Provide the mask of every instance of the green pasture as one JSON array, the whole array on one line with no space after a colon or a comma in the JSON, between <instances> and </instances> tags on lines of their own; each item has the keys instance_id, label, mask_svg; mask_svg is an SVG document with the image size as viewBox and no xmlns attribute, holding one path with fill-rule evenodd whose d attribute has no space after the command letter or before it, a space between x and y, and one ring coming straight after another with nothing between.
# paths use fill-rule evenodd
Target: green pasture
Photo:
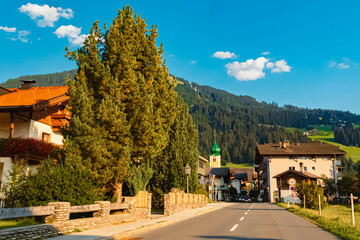
<instances>
[{"instance_id":1,"label":"green pasture","mask_svg":"<svg viewBox=\"0 0 360 240\"><path fill-rule=\"evenodd\" d=\"M354 227L352 227L351 222L351 209L349 205L329 205L322 210L322 214L323 215L319 216L318 210L308 209L302 209L299 205L295 205L295 208L291 207L287 209L287 204L283 203L276 204L281 207L285 208L289 211L306 219L312 222L330 232L336 235L342 239L346 239L350 240L355 239L360 239L360 214L357 210L360 205L356 205L355 214L356 223Z\"/></svg>"},{"instance_id":2,"label":"green pasture","mask_svg":"<svg viewBox=\"0 0 360 240\"><path fill-rule=\"evenodd\" d=\"M319 130L320 131L319 135L311 136L308 137L315 141L320 141L334 145L340 147L343 151L347 152L346 157L350 157L351 158L356 162L356 161L360 161L360 148L347 146L334 142L334 133L331 127L332 126L320 125L313 125L312 127ZM302 132L304 132L307 130L303 129L291 128L287 128L288 131L291 132L298 130ZM360 125L354 125L354 127L360 127Z\"/></svg>"},{"instance_id":3,"label":"green pasture","mask_svg":"<svg viewBox=\"0 0 360 240\"><path fill-rule=\"evenodd\" d=\"M228 164L224 167L227 167L231 169L238 168L253 168L254 166L253 164L249 163L243 163L239 164L231 163L226 163Z\"/></svg>"}]
</instances>

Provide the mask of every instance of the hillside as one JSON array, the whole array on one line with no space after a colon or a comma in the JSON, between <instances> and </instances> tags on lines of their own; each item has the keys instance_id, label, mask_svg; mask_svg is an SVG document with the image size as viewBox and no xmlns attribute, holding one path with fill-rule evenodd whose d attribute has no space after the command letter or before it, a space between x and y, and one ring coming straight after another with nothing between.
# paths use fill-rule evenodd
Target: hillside
<instances>
[{"instance_id":1,"label":"hillside","mask_svg":"<svg viewBox=\"0 0 360 240\"><path fill-rule=\"evenodd\" d=\"M37 81L37 86L41 87L46 86L62 86L66 85L66 77L68 76L72 79L73 79L75 75L77 70L75 68L74 70L55 73L50 74L32 75L20 76L19 78L9 79L4 83L0 86L7 88L18 88L20 85L20 79L25 80L31 80L33 79Z\"/></svg>"},{"instance_id":2,"label":"hillside","mask_svg":"<svg viewBox=\"0 0 360 240\"><path fill-rule=\"evenodd\" d=\"M223 164L227 162L240 163L251 163L254 161L256 145L258 143L277 142L286 139L293 142L308 142L312 140L305 136L302 131L297 129L308 129L314 125L331 125L336 122L343 121L356 125L360 123L360 116L349 112L319 109L312 109L300 108L288 105L282 107L264 102L259 102L254 98L247 96L237 96L222 90L189 82L181 78L176 79L184 84L177 84L175 89L189 107L189 111L198 127L199 137L199 150L201 155L207 158L213 141L214 130L216 130L217 137L217 141L221 149ZM19 79L36 79L38 82L38 86L45 86L64 85L67 75L72 78L77 70L75 70L52 74L24 76ZM15 79L10 79L1 86L10 87L18 87L19 78ZM292 128L292 131L288 131L287 128Z\"/></svg>"}]
</instances>

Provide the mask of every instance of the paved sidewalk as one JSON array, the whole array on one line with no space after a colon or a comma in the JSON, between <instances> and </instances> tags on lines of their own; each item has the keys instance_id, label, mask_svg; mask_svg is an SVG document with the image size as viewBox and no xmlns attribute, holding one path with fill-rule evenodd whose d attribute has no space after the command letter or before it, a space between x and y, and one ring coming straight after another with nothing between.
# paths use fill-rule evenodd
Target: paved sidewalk
<instances>
[{"instance_id":1,"label":"paved sidewalk","mask_svg":"<svg viewBox=\"0 0 360 240\"><path fill-rule=\"evenodd\" d=\"M115 225L111 225L99 228L87 230L80 232L74 233L53 238L48 239L55 240L88 240L111 239L125 237L129 235L135 234L139 232L148 230L163 226L175 222L182 221L200 214L206 213L210 211L232 205L232 203L212 203L204 207L193 209L188 209L170 216L164 217L160 217L156 216L151 219L141 219L134 222L124 223L119 224Z\"/></svg>"}]
</instances>

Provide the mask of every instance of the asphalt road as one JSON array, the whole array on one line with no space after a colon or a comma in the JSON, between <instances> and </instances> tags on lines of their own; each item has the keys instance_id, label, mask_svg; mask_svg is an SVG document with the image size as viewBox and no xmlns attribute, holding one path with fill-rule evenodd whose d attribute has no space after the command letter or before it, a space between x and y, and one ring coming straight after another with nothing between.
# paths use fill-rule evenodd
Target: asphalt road
<instances>
[{"instance_id":1,"label":"asphalt road","mask_svg":"<svg viewBox=\"0 0 360 240\"><path fill-rule=\"evenodd\" d=\"M176 223L150 231L131 236L126 239L131 240L137 240L141 239L158 240L164 239L168 240L199 239L220 239L229 240L252 239L293 239L310 240L314 239L321 240L340 239L313 224L277 206L267 203L239 203L209 213L197 216L187 220Z\"/></svg>"}]
</instances>

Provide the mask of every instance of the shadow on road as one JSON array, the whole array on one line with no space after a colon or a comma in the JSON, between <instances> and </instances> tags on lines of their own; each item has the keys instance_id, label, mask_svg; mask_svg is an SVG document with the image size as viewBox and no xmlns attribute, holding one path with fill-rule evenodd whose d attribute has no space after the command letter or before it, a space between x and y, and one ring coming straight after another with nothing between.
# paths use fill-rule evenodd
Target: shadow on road
<instances>
[{"instance_id":1,"label":"shadow on road","mask_svg":"<svg viewBox=\"0 0 360 240\"><path fill-rule=\"evenodd\" d=\"M246 240L244 239L251 240L279 240L281 239L269 238L246 238L231 236L227 236L223 235L225 236L193 236L194 238L211 239L218 239L235 240Z\"/></svg>"}]
</instances>

